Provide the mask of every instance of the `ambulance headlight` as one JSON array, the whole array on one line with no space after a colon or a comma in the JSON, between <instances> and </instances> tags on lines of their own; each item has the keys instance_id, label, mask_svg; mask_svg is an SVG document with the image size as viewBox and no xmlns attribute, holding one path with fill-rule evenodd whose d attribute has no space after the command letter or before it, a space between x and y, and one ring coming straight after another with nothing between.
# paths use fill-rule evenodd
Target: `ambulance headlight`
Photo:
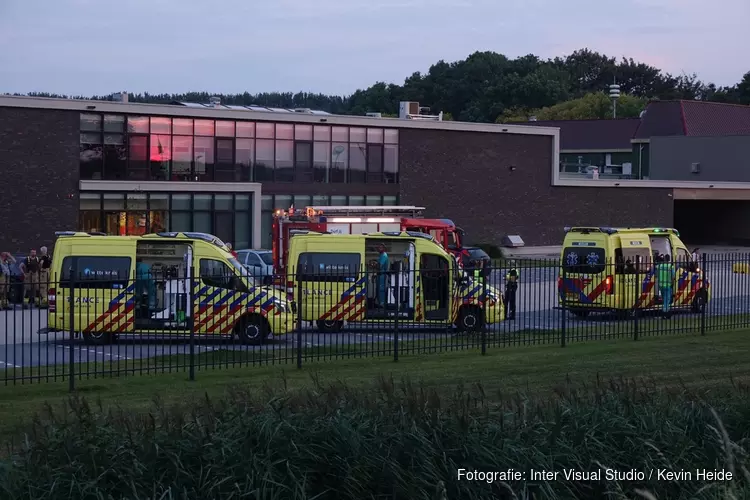
<instances>
[{"instance_id":1,"label":"ambulance headlight","mask_svg":"<svg viewBox=\"0 0 750 500\"><path fill-rule=\"evenodd\" d=\"M291 308L288 302L284 300L278 298L274 298L272 305L277 309L282 312L290 312Z\"/></svg>"}]
</instances>

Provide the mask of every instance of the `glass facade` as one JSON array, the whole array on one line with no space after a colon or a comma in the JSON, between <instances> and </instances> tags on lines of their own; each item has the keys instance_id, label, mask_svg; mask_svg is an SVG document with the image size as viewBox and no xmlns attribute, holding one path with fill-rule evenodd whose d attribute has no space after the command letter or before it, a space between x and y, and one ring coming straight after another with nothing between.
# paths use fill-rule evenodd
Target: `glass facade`
<instances>
[{"instance_id":1,"label":"glass facade","mask_svg":"<svg viewBox=\"0 0 750 500\"><path fill-rule=\"evenodd\" d=\"M366 205L373 206L385 206L398 205L398 196L357 196L335 195L330 196L324 195L262 195L261 200L261 247L265 249L271 249L272 241L272 232L273 214L276 209L288 210L292 204L299 210L307 206L362 206Z\"/></svg>"},{"instance_id":2,"label":"glass facade","mask_svg":"<svg viewBox=\"0 0 750 500\"><path fill-rule=\"evenodd\" d=\"M92 113L82 113L80 117L80 179L85 180L126 180L248 182L345 183L398 183L398 129L353 127L319 124L285 123L179 118Z\"/></svg>"},{"instance_id":3,"label":"glass facade","mask_svg":"<svg viewBox=\"0 0 750 500\"><path fill-rule=\"evenodd\" d=\"M162 231L193 231L213 234L226 242L232 243L235 249L251 248L252 240L252 194L222 193L154 193L81 192L80 196L79 231L99 231L112 235L139 235Z\"/></svg>"}]
</instances>

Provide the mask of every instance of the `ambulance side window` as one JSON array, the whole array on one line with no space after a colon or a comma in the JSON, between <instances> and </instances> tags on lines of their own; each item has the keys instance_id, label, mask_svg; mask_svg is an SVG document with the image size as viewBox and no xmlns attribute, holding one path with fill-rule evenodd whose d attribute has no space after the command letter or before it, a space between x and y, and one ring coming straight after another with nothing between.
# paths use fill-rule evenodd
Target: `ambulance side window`
<instances>
[{"instance_id":1,"label":"ambulance side window","mask_svg":"<svg viewBox=\"0 0 750 500\"><path fill-rule=\"evenodd\" d=\"M64 257L59 282L61 288L69 288L74 263L77 270L74 282L75 288L84 289L118 289L127 287L130 280L131 257L124 257L78 256L80 257Z\"/></svg>"},{"instance_id":2,"label":"ambulance side window","mask_svg":"<svg viewBox=\"0 0 750 500\"><path fill-rule=\"evenodd\" d=\"M301 281L314 282L355 282L359 273L361 262L360 254L356 253L329 253L308 252L300 254L297 267L298 271L298 278Z\"/></svg>"},{"instance_id":3,"label":"ambulance side window","mask_svg":"<svg viewBox=\"0 0 750 500\"><path fill-rule=\"evenodd\" d=\"M202 259L200 261L200 276L204 285L215 287L229 289L236 289L235 285L236 277L232 269L225 263L221 261L212 259Z\"/></svg>"},{"instance_id":4,"label":"ambulance side window","mask_svg":"<svg viewBox=\"0 0 750 500\"><path fill-rule=\"evenodd\" d=\"M689 270L693 267L691 264L692 259L690 254L686 250L681 248L676 248L676 263L678 267L683 268Z\"/></svg>"}]
</instances>

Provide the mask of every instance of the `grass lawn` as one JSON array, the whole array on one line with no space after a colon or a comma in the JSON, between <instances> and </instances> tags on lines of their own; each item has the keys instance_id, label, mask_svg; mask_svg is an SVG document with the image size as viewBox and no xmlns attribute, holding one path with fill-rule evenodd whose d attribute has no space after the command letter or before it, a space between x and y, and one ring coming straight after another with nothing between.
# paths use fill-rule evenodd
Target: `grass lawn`
<instances>
[{"instance_id":1,"label":"grass lawn","mask_svg":"<svg viewBox=\"0 0 750 500\"><path fill-rule=\"evenodd\" d=\"M354 358L306 364L299 371L293 364L205 370L199 371L195 382L188 381L186 372L85 380L76 380L79 393L106 406L122 406L134 409L149 407L156 396L166 402L177 402L196 397L219 396L231 385L242 384L260 388L267 384L292 389L313 386L313 378L324 384L343 382L355 386L373 384L382 376L398 379L406 378L440 390L452 391L460 384L469 385L480 382L486 394L504 394L521 392L533 397L543 397L563 388L594 384L598 380L617 378L645 378L657 386L685 385L698 388L728 384L730 380L750 382L750 331L733 331L702 336L680 335L665 337L645 337L637 342L625 338L572 344L565 348L553 345L489 349L484 357L476 349L423 355L404 355L397 364L390 358ZM21 422L39 411L47 403L56 404L67 397L67 382L27 384L0 388L0 436L6 436L17 431Z\"/></svg>"}]
</instances>

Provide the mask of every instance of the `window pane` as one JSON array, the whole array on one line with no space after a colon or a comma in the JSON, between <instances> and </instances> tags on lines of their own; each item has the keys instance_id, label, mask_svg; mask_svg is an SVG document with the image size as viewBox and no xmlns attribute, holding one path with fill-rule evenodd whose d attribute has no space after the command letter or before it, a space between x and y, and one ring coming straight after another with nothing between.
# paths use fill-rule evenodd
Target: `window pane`
<instances>
[{"instance_id":1,"label":"window pane","mask_svg":"<svg viewBox=\"0 0 750 500\"><path fill-rule=\"evenodd\" d=\"M331 127L326 125L314 125L314 141L331 141Z\"/></svg>"},{"instance_id":2,"label":"window pane","mask_svg":"<svg viewBox=\"0 0 750 500\"><path fill-rule=\"evenodd\" d=\"M88 232L92 232L101 231L101 211L97 209L92 211L79 211L79 217L78 230Z\"/></svg>"},{"instance_id":3,"label":"window pane","mask_svg":"<svg viewBox=\"0 0 750 500\"><path fill-rule=\"evenodd\" d=\"M149 133L149 117L129 116L127 118L127 128L129 133Z\"/></svg>"},{"instance_id":4,"label":"window pane","mask_svg":"<svg viewBox=\"0 0 750 500\"><path fill-rule=\"evenodd\" d=\"M126 195L126 209L129 211L146 211L148 207L148 195L145 193L131 193Z\"/></svg>"},{"instance_id":5,"label":"window pane","mask_svg":"<svg viewBox=\"0 0 750 500\"><path fill-rule=\"evenodd\" d=\"M150 210L148 213L150 232L155 233L167 231L169 227L169 213L166 209L162 210L156 209L158 210Z\"/></svg>"},{"instance_id":6,"label":"window pane","mask_svg":"<svg viewBox=\"0 0 750 500\"><path fill-rule=\"evenodd\" d=\"M180 135L193 135L193 120L189 119L175 118L173 121L173 133Z\"/></svg>"},{"instance_id":7,"label":"window pane","mask_svg":"<svg viewBox=\"0 0 750 500\"><path fill-rule=\"evenodd\" d=\"M119 180L127 178L127 153L126 136L123 134L105 134L104 139L104 178L110 180Z\"/></svg>"},{"instance_id":8,"label":"window pane","mask_svg":"<svg viewBox=\"0 0 750 500\"><path fill-rule=\"evenodd\" d=\"M348 144L344 143L332 143L332 153L329 177L329 182L334 183L342 183L346 182L346 175L348 163Z\"/></svg>"},{"instance_id":9,"label":"window pane","mask_svg":"<svg viewBox=\"0 0 750 500\"><path fill-rule=\"evenodd\" d=\"M211 234L213 230L212 225L211 214L207 212L193 212L193 230L196 232L201 232Z\"/></svg>"},{"instance_id":10,"label":"window pane","mask_svg":"<svg viewBox=\"0 0 750 500\"><path fill-rule=\"evenodd\" d=\"M192 231L192 218L190 212L171 212L170 231L177 231L179 232Z\"/></svg>"},{"instance_id":11,"label":"window pane","mask_svg":"<svg viewBox=\"0 0 750 500\"><path fill-rule=\"evenodd\" d=\"M398 130L396 129L385 129L384 132L384 139L385 143L396 144L398 143Z\"/></svg>"},{"instance_id":12,"label":"window pane","mask_svg":"<svg viewBox=\"0 0 750 500\"><path fill-rule=\"evenodd\" d=\"M98 179L102 179L103 165L103 148L101 144L101 135L97 133L90 133L86 134L80 134L79 160L80 178L85 180Z\"/></svg>"},{"instance_id":13,"label":"window pane","mask_svg":"<svg viewBox=\"0 0 750 500\"><path fill-rule=\"evenodd\" d=\"M273 181L274 148L274 140L262 140L258 139L256 142L256 157L254 165L254 173L255 181Z\"/></svg>"},{"instance_id":14,"label":"window pane","mask_svg":"<svg viewBox=\"0 0 750 500\"><path fill-rule=\"evenodd\" d=\"M334 195L331 196L330 205L333 206L345 206L348 204L346 196Z\"/></svg>"},{"instance_id":15,"label":"window pane","mask_svg":"<svg viewBox=\"0 0 750 500\"><path fill-rule=\"evenodd\" d=\"M212 195L208 194L194 194L193 206L194 210L211 210Z\"/></svg>"},{"instance_id":16,"label":"window pane","mask_svg":"<svg viewBox=\"0 0 750 500\"><path fill-rule=\"evenodd\" d=\"M213 120L194 120L194 134L197 136L214 136L214 124Z\"/></svg>"},{"instance_id":17,"label":"window pane","mask_svg":"<svg viewBox=\"0 0 750 500\"><path fill-rule=\"evenodd\" d=\"M109 211L120 211L125 210L125 198L123 194L119 194L103 193L103 209Z\"/></svg>"},{"instance_id":18,"label":"window pane","mask_svg":"<svg viewBox=\"0 0 750 500\"><path fill-rule=\"evenodd\" d=\"M326 195L317 195L312 197L312 205L315 206L325 206L329 205L329 197Z\"/></svg>"},{"instance_id":19,"label":"window pane","mask_svg":"<svg viewBox=\"0 0 750 500\"><path fill-rule=\"evenodd\" d=\"M295 180L301 182L311 182L313 179L312 142L295 142Z\"/></svg>"},{"instance_id":20,"label":"window pane","mask_svg":"<svg viewBox=\"0 0 750 500\"><path fill-rule=\"evenodd\" d=\"M216 121L216 137L235 137L235 126L234 121Z\"/></svg>"},{"instance_id":21,"label":"window pane","mask_svg":"<svg viewBox=\"0 0 750 500\"><path fill-rule=\"evenodd\" d=\"M191 178L191 170L193 155L193 136L173 136L173 145L172 180L183 181L189 181Z\"/></svg>"},{"instance_id":22,"label":"window pane","mask_svg":"<svg viewBox=\"0 0 750 500\"><path fill-rule=\"evenodd\" d=\"M234 221L235 225L234 232L234 249L245 249L250 247L251 223L250 213L246 212L236 212L234 216Z\"/></svg>"},{"instance_id":23,"label":"window pane","mask_svg":"<svg viewBox=\"0 0 750 500\"><path fill-rule=\"evenodd\" d=\"M213 180L214 152L214 139L210 137L194 137L194 178L198 181L209 181Z\"/></svg>"},{"instance_id":24,"label":"window pane","mask_svg":"<svg viewBox=\"0 0 750 500\"><path fill-rule=\"evenodd\" d=\"M169 209L169 195L162 193L150 193L149 196L149 209L152 210L164 211Z\"/></svg>"},{"instance_id":25,"label":"window pane","mask_svg":"<svg viewBox=\"0 0 750 500\"><path fill-rule=\"evenodd\" d=\"M365 203L365 197L363 196L350 196L348 201L348 205L351 206L363 206Z\"/></svg>"},{"instance_id":26,"label":"window pane","mask_svg":"<svg viewBox=\"0 0 750 500\"><path fill-rule=\"evenodd\" d=\"M256 138L270 139L274 139L274 134L275 124L267 122L256 122Z\"/></svg>"},{"instance_id":27,"label":"window pane","mask_svg":"<svg viewBox=\"0 0 750 500\"><path fill-rule=\"evenodd\" d=\"M397 198L397 196L384 196L383 199L383 205L386 206L394 206L398 205Z\"/></svg>"},{"instance_id":28,"label":"window pane","mask_svg":"<svg viewBox=\"0 0 750 500\"><path fill-rule=\"evenodd\" d=\"M382 197L380 196L366 196L366 205L371 206L381 206L382 204Z\"/></svg>"},{"instance_id":29,"label":"window pane","mask_svg":"<svg viewBox=\"0 0 750 500\"><path fill-rule=\"evenodd\" d=\"M169 171L171 151L171 136L167 135L151 135L151 142L150 163L151 173L151 180L167 180L169 177Z\"/></svg>"},{"instance_id":30,"label":"window pane","mask_svg":"<svg viewBox=\"0 0 750 500\"><path fill-rule=\"evenodd\" d=\"M236 170L239 172L240 178L239 180L245 182L252 181L252 175L251 177L253 158L254 139L236 139L236 150L235 154Z\"/></svg>"},{"instance_id":31,"label":"window pane","mask_svg":"<svg viewBox=\"0 0 750 500\"><path fill-rule=\"evenodd\" d=\"M238 121L236 124L236 137L241 138L253 138L255 135L255 123L253 122Z\"/></svg>"},{"instance_id":32,"label":"window pane","mask_svg":"<svg viewBox=\"0 0 750 500\"><path fill-rule=\"evenodd\" d=\"M272 246L272 234L273 212L265 212L261 214L261 247L265 249L270 249Z\"/></svg>"},{"instance_id":33,"label":"window pane","mask_svg":"<svg viewBox=\"0 0 750 500\"><path fill-rule=\"evenodd\" d=\"M290 182L294 181L294 142L277 140L276 142L275 157L275 175L274 180L278 182Z\"/></svg>"},{"instance_id":34,"label":"window pane","mask_svg":"<svg viewBox=\"0 0 750 500\"><path fill-rule=\"evenodd\" d=\"M275 209L273 201L273 195L262 195L261 200L261 210L264 211L272 211Z\"/></svg>"},{"instance_id":35,"label":"window pane","mask_svg":"<svg viewBox=\"0 0 750 500\"><path fill-rule=\"evenodd\" d=\"M350 142L366 142L366 129L362 128L352 127L350 129Z\"/></svg>"},{"instance_id":36,"label":"window pane","mask_svg":"<svg viewBox=\"0 0 750 500\"><path fill-rule=\"evenodd\" d=\"M348 127L344 127L334 126L332 129L332 141L337 142L349 142L349 131Z\"/></svg>"},{"instance_id":37,"label":"window pane","mask_svg":"<svg viewBox=\"0 0 750 500\"><path fill-rule=\"evenodd\" d=\"M125 131L125 115L104 115L104 119L103 128L105 132L124 133Z\"/></svg>"},{"instance_id":38,"label":"window pane","mask_svg":"<svg viewBox=\"0 0 750 500\"><path fill-rule=\"evenodd\" d=\"M306 195L295 195L293 198L293 203L296 209L302 209L313 204L311 202L311 197Z\"/></svg>"},{"instance_id":39,"label":"window pane","mask_svg":"<svg viewBox=\"0 0 750 500\"><path fill-rule=\"evenodd\" d=\"M97 132L101 131L102 125L102 119L101 115L97 114L92 114L82 113L80 116L80 132L88 131L92 131Z\"/></svg>"},{"instance_id":40,"label":"window pane","mask_svg":"<svg viewBox=\"0 0 750 500\"><path fill-rule=\"evenodd\" d=\"M87 193L80 193L79 202L79 206L80 210L100 210L101 198L101 194Z\"/></svg>"},{"instance_id":41,"label":"window pane","mask_svg":"<svg viewBox=\"0 0 750 500\"><path fill-rule=\"evenodd\" d=\"M76 266L78 272L74 280L80 283L80 288L87 289L102 289L123 288L127 286L130 275L131 257L112 257L82 256L80 257L64 257L62 265L62 273L60 277L60 287L66 286L70 287L71 271L73 267L73 259L77 259Z\"/></svg>"},{"instance_id":42,"label":"window pane","mask_svg":"<svg viewBox=\"0 0 750 500\"><path fill-rule=\"evenodd\" d=\"M244 195L236 194L235 197L235 210L251 210L250 203L250 195Z\"/></svg>"},{"instance_id":43,"label":"window pane","mask_svg":"<svg viewBox=\"0 0 750 500\"><path fill-rule=\"evenodd\" d=\"M312 125L304 124L295 124L294 128L295 130L295 139L298 140L311 141L313 133L312 130Z\"/></svg>"},{"instance_id":44,"label":"window pane","mask_svg":"<svg viewBox=\"0 0 750 500\"><path fill-rule=\"evenodd\" d=\"M383 145L367 144L367 183L379 183L383 182L382 170L383 164Z\"/></svg>"},{"instance_id":45,"label":"window pane","mask_svg":"<svg viewBox=\"0 0 750 500\"><path fill-rule=\"evenodd\" d=\"M276 134L275 139L294 139L294 124L278 123L276 125Z\"/></svg>"},{"instance_id":46,"label":"window pane","mask_svg":"<svg viewBox=\"0 0 750 500\"><path fill-rule=\"evenodd\" d=\"M368 128L367 131L367 142L370 143L378 143L378 144L383 142L383 129L374 128Z\"/></svg>"},{"instance_id":47,"label":"window pane","mask_svg":"<svg viewBox=\"0 0 750 500\"><path fill-rule=\"evenodd\" d=\"M384 182L389 183L398 183L398 145L385 145L383 154L384 178Z\"/></svg>"},{"instance_id":48,"label":"window pane","mask_svg":"<svg viewBox=\"0 0 750 500\"><path fill-rule=\"evenodd\" d=\"M191 210L191 194L172 194L172 210Z\"/></svg>"},{"instance_id":49,"label":"window pane","mask_svg":"<svg viewBox=\"0 0 750 500\"><path fill-rule=\"evenodd\" d=\"M362 143L352 143L349 148L349 183L365 183L366 158L366 144Z\"/></svg>"},{"instance_id":50,"label":"window pane","mask_svg":"<svg viewBox=\"0 0 750 500\"><path fill-rule=\"evenodd\" d=\"M235 150L234 139L216 139L216 154L215 173L214 180L221 182L230 182L239 180L239 170L235 171L235 163L234 156Z\"/></svg>"},{"instance_id":51,"label":"window pane","mask_svg":"<svg viewBox=\"0 0 750 500\"><path fill-rule=\"evenodd\" d=\"M324 142L316 142L313 146L313 180L316 182L327 182L327 175L330 162L330 157L331 147L330 143Z\"/></svg>"},{"instance_id":52,"label":"window pane","mask_svg":"<svg viewBox=\"0 0 750 500\"><path fill-rule=\"evenodd\" d=\"M149 173L148 136L130 136L128 147L129 153L128 176L130 179L143 180L147 180L150 178Z\"/></svg>"},{"instance_id":53,"label":"window pane","mask_svg":"<svg viewBox=\"0 0 750 500\"><path fill-rule=\"evenodd\" d=\"M275 204L274 209L288 210L292 203L292 195L276 195L274 200Z\"/></svg>"},{"instance_id":54,"label":"window pane","mask_svg":"<svg viewBox=\"0 0 750 500\"><path fill-rule=\"evenodd\" d=\"M232 195L222 194L216 194L214 198L214 210L232 210L233 204L233 200Z\"/></svg>"},{"instance_id":55,"label":"window pane","mask_svg":"<svg viewBox=\"0 0 750 500\"><path fill-rule=\"evenodd\" d=\"M171 134L171 119L162 117L150 117L150 130L152 134Z\"/></svg>"},{"instance_id":56,"label":"window pane","mask_svg":"<svg viewBox=\"0 0 750 500\"><path fill-rule=\"evenodd\" d=\"M299 279L305 281L334 282L346 282L355 281L360 271L360 255L355 253L303 253L299 256L298 267L298 271Z\"/></svg>"}]
</instances>

